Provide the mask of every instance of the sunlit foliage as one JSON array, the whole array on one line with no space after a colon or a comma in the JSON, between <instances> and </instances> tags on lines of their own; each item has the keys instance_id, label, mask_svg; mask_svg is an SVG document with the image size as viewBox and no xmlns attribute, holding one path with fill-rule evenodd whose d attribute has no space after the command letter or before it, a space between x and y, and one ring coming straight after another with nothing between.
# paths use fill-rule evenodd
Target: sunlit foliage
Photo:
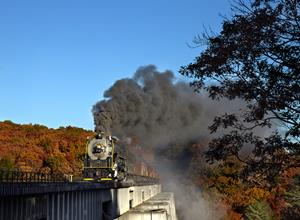
<instances>
[{"instance_id":1,"label":"sunlit foliage","mask_svg":"<svg viewBox=\"0 0 300 220\"><path fill-rule=\"evenodd\" d=\"M78 128L72 127L61 127L58 129L50 129L44 126L38 125L21 125L13 123L9 121L0 122L0 168L9 169L18 169L26 171L31 171L51 173L76 174L80 174L82 167L82 159L84 155L86 146L86 138L89 136L93 136L93 132Z\"/></svg>"}]
</instances>

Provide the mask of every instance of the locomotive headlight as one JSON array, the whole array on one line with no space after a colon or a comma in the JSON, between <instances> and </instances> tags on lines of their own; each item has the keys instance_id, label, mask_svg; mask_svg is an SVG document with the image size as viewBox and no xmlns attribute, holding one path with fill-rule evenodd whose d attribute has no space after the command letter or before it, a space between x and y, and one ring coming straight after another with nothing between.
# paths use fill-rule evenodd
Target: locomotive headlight
<instances>
[{"instance_id":1,"label":"locomotive headlight","mask_svg":"<svg viewBox=\"0 0 300 220\"><path fill-rule=\"evenodd\" d=\"M106 151L106 147L102 145L97 145L95 146L94 146L93 150L93 154L99 154L107 152Z\"/></svg>"},{"instance_id":2,"label":"locomotive headlight","mask_svg":"<svg viewBox=\"0 0 300 220\"><path fill-rule=\"evenodd\" d=\"M101 138L97 137L99 138L94 138L90 140L87 147L88 155L89 156L91 160L95 161L96 160L106 160L107 157L109 152L111 151L111 146L109 141L108 138L104 137Z\"/></svg>"}]
</instances>

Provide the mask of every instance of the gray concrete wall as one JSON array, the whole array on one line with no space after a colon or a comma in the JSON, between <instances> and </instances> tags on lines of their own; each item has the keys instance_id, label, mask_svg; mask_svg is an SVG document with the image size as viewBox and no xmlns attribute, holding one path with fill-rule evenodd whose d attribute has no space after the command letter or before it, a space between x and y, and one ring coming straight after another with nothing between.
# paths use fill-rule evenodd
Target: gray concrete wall
<instances>
[{"instance_id":1,"label":"gray concrete wall","mask_svg":"<svg viewBox=\"0 0 300 220\"><path fill-rule=\"evenodd\" d=\"M137 206L133 208L128 212L123 214L123 215L116 219L114 220L177 220L174 197L173 193L159 193L153 197Z\"/></svg>"},{"instance_id":2,"label":"gray concrete wall","mask_svg":"<svg viewBox=\"0 0 300 220\"><path fill-rule=\"evenodd\" d=\"M30 195L26 194L13 196L0 196L0 220L111 220L129 211L133 207L137 206L146 200L157 194L161 191L161 185L149 185L147 186L139 186L111 189L100 188L96 189L85 189L81 190L40 193L35 195Z\"/></svg>"},{"instance_id":3,"label":"gray concrete wall","mask_svg":"<svg viewBox=\"0 0 300 220\"><path fill-rule=\"evenodd\" d=\"M115 189L111 189L111 192L113 199L112 198L113 204L113 209L117 212L112 215L116 217L125 213L130 210L130 209L139 205L145 201L149 199L155 195L161 192L161 185L150 185L146 186L136 186L127 188Z\"/></svg>"},{"instance_id":4,"label":"gray concrete wall","mask_svg":"<svg viewBox=\"0 0 300 220\"><path fill-rule=\"evenodd\" d=\"M9 197L0 197L0 220L81 220L85 219L90 220L96 220L103 219L104 214L103 211L103 204L106 202L111 203L111 195L109 190L103 190L99 191L80 191L66 192L54 193L42 195Z\"/></svg>"}]
</instances>

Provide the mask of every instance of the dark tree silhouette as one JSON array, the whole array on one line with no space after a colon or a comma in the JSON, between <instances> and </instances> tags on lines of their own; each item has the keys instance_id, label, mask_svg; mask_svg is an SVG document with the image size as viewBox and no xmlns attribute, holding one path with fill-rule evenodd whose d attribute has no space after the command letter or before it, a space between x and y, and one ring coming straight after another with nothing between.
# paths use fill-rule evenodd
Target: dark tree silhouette
<instances>
[{"instance_id":1,"label":"dark tree silhouette","mask_svg":"<svg viewBox=\"0 0 300 220\"><path fill-rule=\"evenodd\" d=\"M222 30L219 35L212 35L205 34L196 42L197 46L204 41L208 47L190 64L181 68L180 73L193 79L192 85L198 91L207 90L212 99L227 98L231 100L236 98L243 99L246 104L245 109L238 114L226 114L220 117L216 117L209 128L211 132L216 132L220 127L231 128L229 132L223 136L212 141L209 146L206 156L209 162L224 161L229 157L234 156L246 164L242 174L250 180L265 184L276 184L275 178L288 167L300 167L300 146L299 142L300 130L300 19L300 0L257 0L250 2L239 1L233 8L234 14L232 18L224 20ZM275 121L278 129L265 139L254 134L253 130L258 127L271 127ZM246 156L241 156L241 148L250 145L254 146L252 153Z\"/></svg>"}]
</instances>

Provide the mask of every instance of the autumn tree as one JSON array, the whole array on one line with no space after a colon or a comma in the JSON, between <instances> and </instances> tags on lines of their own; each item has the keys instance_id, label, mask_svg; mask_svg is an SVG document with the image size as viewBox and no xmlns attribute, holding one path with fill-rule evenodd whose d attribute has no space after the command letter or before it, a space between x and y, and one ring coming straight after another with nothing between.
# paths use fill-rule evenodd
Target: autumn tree
<instances>
[{"instance_id":1,"label":"autumn tree","mask_svg":"<svg viewBox=\"0 0 300 220\"><path fill-rule=\"evenodd\" d=\"M82 171L83 157L86 147L86 136L94 136L94 133L80 128L72 127L62 127L58 129L50 129L45 126L39 125L24 125L16 124L10 121L0 122L0 170L3 169L9 170L16 169L23 171L31 171L47 173L50 172L56 174L69 174L80 175Z\"/></svg>"},{"instance_id":2,"label":"autumn tree","mask_svg":"<svg viewBox=\"0 0 300 220\"><path fill-rule=\"evenodd\" d=\"M241 99L245 101L245 108L237 113L228 113L216 117L209 128L212 133L222 128L230 128L224 135L211 141L205 156L209 162L224 161L229 157L234 156L245 164L241 175L258 184L275 184L276 177L284 170L290 167L299 167L300 157L300 146L299 142L300 130L300 17L300 2L296 0L258 0L247 2L241 0L233 5L233 16L224 20L221 32L217 34L205 34L195 40L196 46L205 43L206 47L193 62L180 68L180 73L192 79L191 85L199 92L206 90L212 99ZM254 129L263 127L268 129L272 127L273 133L266 138L254 133ZM241 155L241 151L246 146L252 146L252 152L246 156Z\"/></svg>"}]
</instances>

